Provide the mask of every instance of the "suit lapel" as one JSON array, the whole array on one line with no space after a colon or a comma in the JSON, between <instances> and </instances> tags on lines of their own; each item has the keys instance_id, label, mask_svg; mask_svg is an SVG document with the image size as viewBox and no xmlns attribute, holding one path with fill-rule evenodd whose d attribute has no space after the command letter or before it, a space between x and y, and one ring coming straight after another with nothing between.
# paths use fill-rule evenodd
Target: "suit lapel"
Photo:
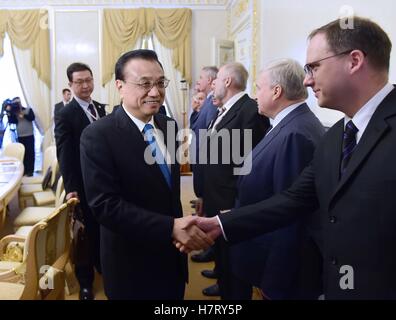
<instances>
[{"instance_id":1,"label":"suit lapel","mask_svg":"<svg viewBox=\"0 0 396 320\"><path fill-rule=\"evenodd\" d=\"M92 102L95 106L98 113L99 117L100 118L104 117L106 114L105 108L101 104L96 101L92 100Z\"/></svg>"},{"instance_id":2,"label":"suit lapel","mask_svg":"<svg viewBox=\"0 0 396 320\"><path fill-rule=\"evenodd\" d=\"M120 129L121 135L127 137L129 148L133 149L133 153L139 158L143 156L148 145L139 129L126 113L122 107L120 107L115 111L116 121L116 126ZM169 189L164 177L158 165L154 164L152 165L146 164L149 173L153 176L153 180L163 184L164 188ZM163 127L162 123L159 125L162 131ZM159 121L155 121L157 126Z\"/></svg>"},{"instance_id":3,"label":"suit lapel","mask_svg":"<svg viewBox=\"0 0 396 320\"><path fill-rule=\"evenodd\" d=\"M396 101L396 90L394 89L384 100L378 107L368 124L351 158L347 168L338 185L334 193L333 197L336 195L351 177L365 159L366 159L389 128L389 126L385 120L387 117L396 115L395 105ZM340 160L341 156L339 156L338 167L338 173L339 171ZM339 140L342 140L342 130ZM341 155L340 151L337 155Z\"/></svg>"},{"instance_id":4,"label":"suit lapel","mask_svg":"<svg viewBox=\"0 0 396 320\"><path fill-rule=\"evenodd\" d=\"M216 126L216 131L220 131L223 128L230 122L232 121L232 120L238 113L243 104L248 97L248 96L249 95L245 94L236 102Z\"/></svg>"},{"instance_id":5,"label":"suit lapel","mask_svg":"<svg viewBox=\"0 0 396 320\"><path fill-rule=\"evenodd\" d=\"M168 126L168 120L164 117L160 117L162 116L155 115L154 120L158 128L162 131L165 145L166 149L170 156L171 162L170 166L172 183L172 190L175 182L178 178L178 172L179 168L177 164L176 158L176 153L178 146L175 142L175 146L170 145L168 139L168 130L167 132ZM158 165L157 167L165 186L166 185L168 189L169 187ZM176 127L174 127L175 129L175 134L176 132ZM175 139L172 140L175 141Z\"/></svg>"},{"instance_id":6,"label":"suit lapel","mask_svg":"<svg viewBox=\"0 0 396 320\"><path fill-rule=\"evenodd\" d=\"M253 160L276 138L282 129L282 128L286 126L291 122L298 116L303 114L310 110L309 109L309 108L305 103L299 106L291 112L277 125L267 134L253 150Z\"/></svg>"},{"instance_id":7,"label":"suit lapel","mask_svg":"<svg viewBox=\"0 0 396 320\"><path fill-rule=\"evenodd\" d=\"M76 117L75 118L77 122L78 120L82 128L84 128L90 124L90 122L87 116L82 108L77 101L73 97L73 99L69 104L70 108L74 108L73 115L75 112Z\"/></svg>"}]
</instances>

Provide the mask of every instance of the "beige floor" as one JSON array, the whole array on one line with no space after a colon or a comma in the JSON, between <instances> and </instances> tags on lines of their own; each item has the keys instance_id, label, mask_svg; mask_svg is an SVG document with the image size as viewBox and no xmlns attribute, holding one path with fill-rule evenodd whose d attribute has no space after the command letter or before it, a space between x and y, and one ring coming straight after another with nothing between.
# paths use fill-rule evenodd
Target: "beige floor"
<instances>
[{"instance_id":1,"label":"beige floor","mask_svg":"<svg viewBox=\"0 0 396 320\"><path fill-rule=\"evenodd\" d=\"M201 275L201 271L205 269L213 269L213 263L198 263L192 262L189 258L189 283L186 289L185 299L190 300L213 299L219 299L217 298L211 298L205 297L202 293L202 289L215 283L215 280L205 278ZM192 187L192 176L183 176L181 179L181 197L184 215L191 214L193 211L189 202L189 201L195 198ZM6 224L0 233L1 238L5 235L13 233L12 223L19 212L18 202L15 198L10 204L10 210L7 219ZM96 299L101 300L106 299L103 288L101 276L97 274L95 279L94 288ZM78 299L78 286L76 281L73 277L69 282L74 293L66 296L66 300L74 300Z\"/></svg>"}]
</instances>

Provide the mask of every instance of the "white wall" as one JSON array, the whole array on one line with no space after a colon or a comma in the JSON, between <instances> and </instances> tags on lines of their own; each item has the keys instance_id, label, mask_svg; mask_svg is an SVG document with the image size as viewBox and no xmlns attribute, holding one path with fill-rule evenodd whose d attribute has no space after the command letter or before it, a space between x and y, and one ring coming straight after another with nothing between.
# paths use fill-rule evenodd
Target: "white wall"
<instances>
[{"instance_id":1,"label":"white wall","mask_svg":"<svg viewBox=\"0 0 396 320\"><path fill-rule=\"evenodd\" d=\"M100 84L100 68L99 45L99 22L97 10L67 11L62 10L54 12L54 38L55 42L54 51L53 62L55 77L54 94L56 102L61 101L62 97L62 89L68 87L68 80L66 74L66 70L69 65L74 62L82 62L88 64L93 72L95 89L92 96L96 100L101 101L100 96L101 89Z\"/></svg>"},{"instance_id":2,"label":"white wall","mask_svg":"<svg viewBox=\"0 0 396 320\"><path fill-rule=\"evenodd\" d=\"M350 0L347 2L344 0L301 0L297 1L287 0L268 0L261 3L261 17L260 21L261 35L261 46L260 61L262 66L269 61L280 58L296 58L301 64L305 64L305 55L307 43L307 37L312 30L325 24L339 17L341 8L345 5L350 6L354 11L356 15L364 16L372 19L380 25L388 34L395 47L396 45L396 22L395 15L396 3L391 0ZM310 89L310 96L309 103L313 110L325 125L332 125L344 115L341 113L317 107L316 100L313 96ZM396 79L396 71L392 69L396 62L396 49L394 49L391 59L390 83L394 83Z\"/></svg>"},{"instance_id":3,"label":"white wall","mask_svg":"<svg viewBox=\"0 0 396 320\"><path fill-rule=\"evenodd\" d=\"M213 65L212 52L212 38L215 37L222 40L227 39L227 10L193 10L192 29L192 78L194 83L196 81L200 71L203 66Z\"/></svg>"}]
</instances>

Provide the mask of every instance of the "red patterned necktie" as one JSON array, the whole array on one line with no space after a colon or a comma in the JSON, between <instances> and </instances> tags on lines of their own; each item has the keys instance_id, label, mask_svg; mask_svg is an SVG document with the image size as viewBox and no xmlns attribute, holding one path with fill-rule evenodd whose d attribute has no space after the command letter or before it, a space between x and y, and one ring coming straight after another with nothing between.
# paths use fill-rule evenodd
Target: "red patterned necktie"
<instances>
[{"instance_id":1,"label":"red patterned necktie","mask_svg":"<svg viewBox=\"0 0 396 320\"><path fill-rule=\"evenodd\" d=\"M95 110L95 109L92 103L90 105L89 103L88 110L89 112L92 117L93 121L97 120L97 116Z\"/></svg>"}]
</instances>

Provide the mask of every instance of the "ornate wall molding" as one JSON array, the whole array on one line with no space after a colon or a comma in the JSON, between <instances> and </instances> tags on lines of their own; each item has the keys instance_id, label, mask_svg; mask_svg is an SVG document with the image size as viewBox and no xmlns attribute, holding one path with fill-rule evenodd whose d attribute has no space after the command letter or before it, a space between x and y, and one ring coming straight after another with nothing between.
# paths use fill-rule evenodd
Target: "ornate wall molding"
<instances>
[{"instance_id":1,"label":"ornate wall molding","mask_svg":"<svg viewBox=\"0 0 396 320\"><path fill-rule=\"evenodd\" d=\"M241 62L247 69L250 75L248 81L247 93L254 93L254 88L253 84L257 75L257 64L259 52L259 23L258 0L231 0L227 8L228 14L228 24L227 22L229 39L233 40L235 44L235 57L236 61Z\"/></svg>"},{"instance_id":2,"label":"ornate wall molding","mask_svg":"<svg viewBox=\"0 0 396 320\"><path fill-rule=\"evenodd\" d=\"M115 7L138 7L146 6L148 7L152 6L159 7L182 7L196 9L206 9L204 8L224 10L226 9L230 0L0 0L0 7L4 9L9 8L25 8L30 7L34 8L46 6L58 6L63 7L68 6L81 7L92 6Z\"/></svg>"}]
</instances>

